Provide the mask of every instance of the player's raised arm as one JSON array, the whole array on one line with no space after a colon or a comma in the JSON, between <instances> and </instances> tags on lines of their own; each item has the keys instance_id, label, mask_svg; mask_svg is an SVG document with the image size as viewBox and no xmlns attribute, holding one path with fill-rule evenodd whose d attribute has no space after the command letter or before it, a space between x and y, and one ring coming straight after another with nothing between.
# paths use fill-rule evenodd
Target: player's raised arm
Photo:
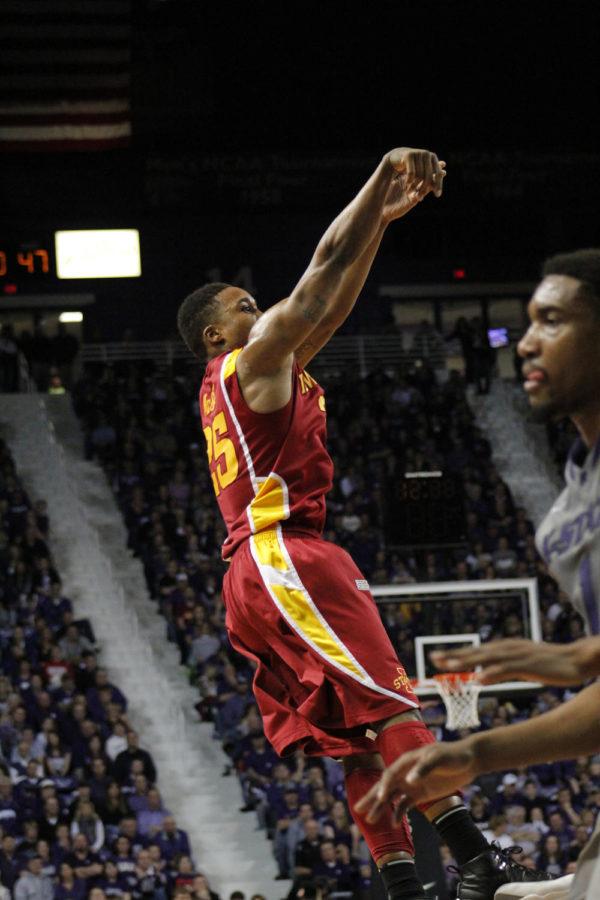
<instances>
[{"instance_id":1,"label":"player's raised arm","mask_svg":"<svg viewBox=\"0 0 600 900\"><path fill-rule=\"evenodd\" d=\"M519 679L535 681L561 686L576 685L600 674L600 637L594 636L563 645L537 642L521 639L495 641L478 647L432 653L431 658L437 667L446 671L459 671L472 670L478 666L482 667L476 678L482 683L486 684Z\"/></svg>"},{"instance_id":2,"label":"player's raised arm","mask_svg":"<svg viewBox=\"0 0 600 900\"><path fill-rule=\"evenodd\" d=\"M247 344L239 358L237 368L242 381L247 383L253 379L276 374L321 322L337 315L336 304L339 300L342 283L354 267L358 267L359 291L381 238L386 208L390 209L390 198L396 178L401 180L401 187L413 204L431 191L440 195L444 171L435 154L428 151L399 148L387 153L362 189L325 232L307 269L289 297L269 309L254 325ZM366 269L361 268L361 258Z\"/></svg>"},{"instance_id":3,"label":"player's raised arm","mask_svg":"<svg viewBox=\"0 0 600 900\"><path fill-rule=\"evenodd\" d=\"M295 355L300 366L304 367L328 341L349 315L353 308L367 278L387 227L391 222L403 217L422 201L428 192L433 192L437 197L441 196L446 163L440 160L441 175L437 189L406 189L405 180L400 174L392 180L384 205L380 226L373 240L355 263L349 266L339 281L337 288L331 299L330 309L296 350Z\"/></svg>"},{"instance_id":4,"label":"player's raised arm","mask_svg":"<svg viewBox=\"0 0 600 900\"><path fill-rule=\"evenodd\" d=\"M358 811L367 815L371 821L376 821L393 799L395 815L399 816L416 803L422 803L440 796L452 793L484 773L522 766L568 759L576 755L587 755L600 751L600 683L595 683L582 691L566 703L529 721L485 731L455 742L434 744L404 754L386 769L381 779L357 804Z\"/></svg>"}]
</instances>

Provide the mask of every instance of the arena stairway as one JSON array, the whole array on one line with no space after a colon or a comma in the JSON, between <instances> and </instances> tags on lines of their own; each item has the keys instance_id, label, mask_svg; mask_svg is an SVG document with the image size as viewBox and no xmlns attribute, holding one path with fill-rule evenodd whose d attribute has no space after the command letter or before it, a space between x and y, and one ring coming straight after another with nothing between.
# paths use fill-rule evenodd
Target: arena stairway
<instances>
[{"instance_id":1,"label":"arena stairway","mask_svg":"<svg viewBox=\"0 0 600 900\"><path fill-rule=\"evenodd\" d=\"M536 527L551 507L557 495L563 488L549 447L545 426L533 422L529 414L527 399L522 386L496 377L493 382L489 394L480 395L469 393L469 403L475 415L477 425L492 445L493 461L501 477L508 485L517 503L523 506Z\"/></svg>"},{"instance_id":2,"label":"arena stairway","mask_svg":"<svg viewBox=\"0 0 600 900\"><path fill-rule=\"evenodd\" d=\"M159 774L159 787L166 807L175 815L178 825L188 831L197 868L206 874L213 889L226 899L233 890L262 894L269 900L287 895L291 883L274 881L276 867L265 832L256 830L256 817L240 815L241 794L236 777L221 777L227 760L212 734L212 725L196 721L197 691L188 684L176 647L167 640L165 623L148 594L141 564L127 548L127 532L103 471L96 463L83 460L83 438L68 396L12 395L0 395L0 419L4 436L11 449L24 484L33 497L47 499L51 521L52 547L67 595L75 601L77 615L89 617L101 645L103 665L128 698L131 722L140 735L140 745L152 752Z\"/></svg>"}]
</instances>

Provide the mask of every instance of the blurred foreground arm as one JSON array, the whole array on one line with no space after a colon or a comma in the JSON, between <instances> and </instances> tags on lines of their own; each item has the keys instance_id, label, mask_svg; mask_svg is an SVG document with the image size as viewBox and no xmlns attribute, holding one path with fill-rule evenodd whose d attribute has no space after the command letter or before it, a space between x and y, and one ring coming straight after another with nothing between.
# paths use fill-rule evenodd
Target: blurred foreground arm
<instances>
[{"instance_id":1,"label":"blurred foreground arm","mask_svg":"<svg viewBox=\"0 0 600 900\"><path fill-rule=\"evenodd\" d=\"M358 812L367 813L370 821L377 821L390 801L394 801L395 816L399 818L410 806L451 794L484 773L532 764L548 762L594 753L600 750L600 683L596 683L582 690L576 697L552 711L519 724L497 728L470 736L457 742L433 744L421 749L406 753L386 769L381 779L362 799L357 806Z\"/></svg>"},{"instance_id":2,"label":"blurred foreground arm","mask_svg":"<svg viewBox=\"0 0 600 900\"><path fill-rule=\"evenodd\" d=\"M600 674L600 636L582 639L566 645L535 642L521 639L496 641L476 647L431 654L431 659L438 668L444 671L471 671L478 666L483 667L476 677L480 683L488 684L519 679L536 681L559 686L577 685Z\"/></svg>"}]
</instances>

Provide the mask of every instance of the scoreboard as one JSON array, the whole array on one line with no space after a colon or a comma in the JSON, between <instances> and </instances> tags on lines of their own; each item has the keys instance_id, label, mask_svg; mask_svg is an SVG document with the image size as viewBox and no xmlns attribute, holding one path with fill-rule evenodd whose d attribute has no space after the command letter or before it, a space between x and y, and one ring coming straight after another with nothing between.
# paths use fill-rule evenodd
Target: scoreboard
<instances>
[{"instance_id":1,"label":"scoreboard","mask_svg":"<svg viewBox=\"0 0 600 900\"><path fill-rule=\"evenodd\" d=\"M20 242L10 241L0 241L0 280L5 283L14 282L20 284L24 282L38 283L43 281L52 282L56 277L54 250L50 242L35 239Z\"/></svg>"},{"instance_id":2,"label":"scoreboard","mask_svg":"<svg viewBox=\"0 0 600 900\"><path fill-rule=\"evenodd\" d=\"M0 290L10 293L10 286L41 289L46 285L55 286L55 281L107 278L136 278L141 276L141 265L139 233L136 228L63 230L43 235L34 235L17 239L3 239L0 234Z\"/></svg>"},{"instance_id":3,"label":"scoreboard","mask_svg":"<svg viewBox=\"0 0 600 900\"><path fill-rule=\"evenodd\" d=\"M394 478L386 492L387 498L384 513L384 522L386 541L390 546L415 547L429 547L459 545L466 542L466 514L463 489L460 480L442 472L409 472Z\"/></svg>"}]
</instances>

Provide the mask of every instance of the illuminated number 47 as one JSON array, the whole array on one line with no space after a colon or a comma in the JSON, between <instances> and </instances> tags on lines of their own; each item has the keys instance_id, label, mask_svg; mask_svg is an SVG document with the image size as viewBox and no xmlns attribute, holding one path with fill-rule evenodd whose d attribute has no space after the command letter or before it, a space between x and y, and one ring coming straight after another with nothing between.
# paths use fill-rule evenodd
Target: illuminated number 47
<instances>
[{"instance_id":1,"label":"illuminated number 47","mask_svg":"<svg viewBox=\"0 0 600 900\"><path fill-rule=\"evenodd\" d=\"M205 426L204 431L207 447L209 465L214 464L214 471L211 467L211 474L215 495L219 495L221 490L225 488L237 478L238 472L238 462L233 442L227 436L227 425L223 411L215 415L211 426Z\"/></svg>"},{"instance_id":2,"label":"illuminated number 47","mask_svg":"<svg viewBox=\"0 0 600 900\"><path fill-rule=\"evenodd\" d=\"M46 274L49 270L48 253L44 250L36 250L32 251L22 252L17 253L17 261L19 266L25 267L30 274L35 273L36 263L36 258L41 259L41 271Z\"/></svg>"}]
</instances>

